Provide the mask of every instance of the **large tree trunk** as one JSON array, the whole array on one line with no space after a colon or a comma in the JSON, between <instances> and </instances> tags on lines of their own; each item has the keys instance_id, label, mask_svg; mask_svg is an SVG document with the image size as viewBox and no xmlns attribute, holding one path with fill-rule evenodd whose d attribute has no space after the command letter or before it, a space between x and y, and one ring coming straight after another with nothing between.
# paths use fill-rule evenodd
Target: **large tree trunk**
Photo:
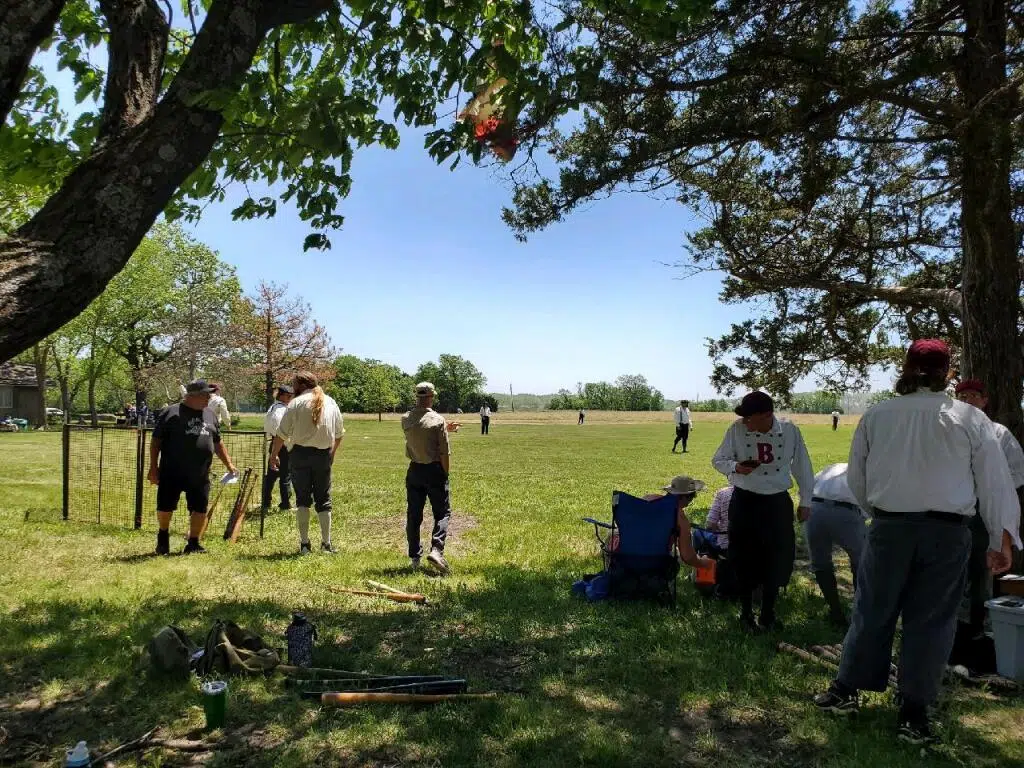
<instances>
[{"instance_id":1,"label":"large tree trunk","mask_svg":"<svg viewBox=\"0 0 1024 768\"><path fill-rule=\"evenodd\" d=\"M963 321L963 373L968 377L981 379L988 389L991 417L1010 428L1019 439L1024 438L1024 417L1021 409L1023 365L1019 327L1020 273L1017 251L1017 237L1012 217L1010 166L1013 151L1012 116L1015 105L1015 89L1007 88L1005 47L1007 30L1006 12L1003 0L972 0L966 3L965 45L958 79L964 98L964 110L968 117L961 122L959 140L962 155Z\"/></svg>"},{"instance_id":2,"label":"large tree trunk","mask_svg":"<svg viewBox=\"0 0 1024 768\"><path fill-rule=\"evenodd\" d=\"M0 5L0 126L2 126L19 95L31 61L40 44L53 33L54 27L66 0L4 0Z\"/></svg>"},{"instance_id":3,"label":"large tree trunk","mask_svg":"<svg viewBox=\"0 0 1024 768\"><path fill-rule=\"evenodd\" d=\"M142 42L147 34L161 34L160 21L144 14L131 20L140 24L126 39L118 35L117 42L135 45L136 56L111 57L111 64L135 67L126 78L119 72L108 74L136 91L109 109L130 109L130 115L103 116L102 124L124 132L102 138L93 154L76 168L39 212L10 238L0 241L0 359L8 359L53 332L84 310L123 266L184 180L203 162L217 141L223 121L222 113L197 105L200 96L212 90L235 87L249 67L260 43L273 26L306 20L333 6L332 0L214 0L192 47L164 97L151 113L140 103L152 89L144 77L153 75L154 46ZM133 116L143 122L130 125Z\"/></svg>"}]
</instances>

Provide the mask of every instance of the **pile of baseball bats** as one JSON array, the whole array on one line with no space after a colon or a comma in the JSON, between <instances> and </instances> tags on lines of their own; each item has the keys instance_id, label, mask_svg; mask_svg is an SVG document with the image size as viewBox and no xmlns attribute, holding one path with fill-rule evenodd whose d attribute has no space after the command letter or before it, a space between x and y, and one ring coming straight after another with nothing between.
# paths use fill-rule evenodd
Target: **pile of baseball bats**
<instances>
[{"instance_id":1,"label":"pile of baseball bats","mask_svg":"<svg viewBox=\"0 0 1024 768\"><path fill-rule=\"evenodd\" d=\"M467 693L467 683L465 679L448 677L440 675L382 675L341 670L318 669L287 667L285 686L295 690L304 698L318 700L324 705L335 706L346 706L368 703L433 703L471 699L494 698L494 693Z\"/></svg>"}]
</instances>

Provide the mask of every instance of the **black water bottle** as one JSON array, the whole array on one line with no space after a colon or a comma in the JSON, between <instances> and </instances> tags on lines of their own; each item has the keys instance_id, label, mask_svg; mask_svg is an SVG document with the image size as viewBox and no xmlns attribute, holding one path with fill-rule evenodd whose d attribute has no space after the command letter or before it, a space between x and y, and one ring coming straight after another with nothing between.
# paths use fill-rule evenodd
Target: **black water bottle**
<instances>
[{"instance_id":1,"label":"black water bottle","mask_svg":"<svg viewBox=\"0 0 1024 768\"><path fill-rule=\"evenodd\" d=\"M315 626L308 621L303 613L294 613L292 621L284 633L287 640L288 658L291 665L299 667L312 667L312 659L313 647L317 634Z\"/></svg>"}]
</instances>

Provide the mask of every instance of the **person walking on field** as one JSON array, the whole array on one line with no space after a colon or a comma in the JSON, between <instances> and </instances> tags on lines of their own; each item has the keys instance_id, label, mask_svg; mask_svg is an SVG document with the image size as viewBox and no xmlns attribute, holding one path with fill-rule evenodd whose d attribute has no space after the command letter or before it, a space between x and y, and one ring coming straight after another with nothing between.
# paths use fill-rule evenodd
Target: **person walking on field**
<instances>
[{"instance_id":1,"label":"person walking on field","mask_svg":"<svg viewBox=\"0 0 1024 768\"><path fill-rule=\"evenodd\" d=\"M841 413L837 410L833 410L831 414L832 424L832 430L837 432Z\"/></svg>"},{"instance_id":2,"label":"person walking on field","mask_svg":"<svg viewBox=\"0 0 1024 768\"><path fill-rule=\"evenodd\" d=\"M491 410L486 403L480 407L481 430L481 434L485 435L489 434L489 426L491 418Z\"/></svg>"},{"instance_id":3,"label":"person walking on field","mask_svg":"<svg viewBox=\"0 0 1024 768\"><path fill-rule=\"evenodd\" d=\"M581 408L578 415L578 425L583 425L585 420L586 413L585 409Z\"/></svg>"},{"instance_id":4,"label":"person walking on field","mask_svg":"<svg viewBox=\"0 0 1024 768\"><path fill-rule=\"evenodd\" d=\"M315 505L321 529L321 551L330 554L337 553L331 542L332 507L331 492L333 463L344 434L342 415L334 399L324 393L313 373L304 371L295 375L293 381L294 399L288 404L282 417L271 449L270 468L280 471L280 454L287 442L290 446L288 458L296 500L296 514L300 545L300 554L308 554L311 550L309 535L310 507Z\"/></svg>"},{"instance_id":5,"label":"person walking on field","mask_svg":"<svg viewBox=\"0 0 1024 768\"><path fill-rule=\"evenodd\" d=\"M286 511L291 509L291 479L288 447L285 443L278 452L278 469L269 466L262 488L262 509L270 509L275 483L280 483L280 510ZM269 441L269 452L273 453L273 442L278 433L281 421L289 403L293 399L294 391L290 385L280 385L276 391L276 398L264 416L264 431Z\"/></svg>"},{"instance_id":6,"label":"person walking on field","mask_svg":"<svg viewBox=\"0 0 1024 768\"><path fill-rule=\"evenodd\" d=\"M848 555L855 589L857 581L857 574L867 535L866 516L849 487L847 480L848 464L838 463L825 468L815 476L810 518L804 523L805 538L810 555L812 573L829 607L829 622L844 629L848 624L839 596L833 559L833 548L838 545Z\"/></svg>"},{"instance_id":7,"label":"person walking on field","mask_svg":"<svg viewBox=\"0 0 1024 768\"><path fill-rule=\"evenodd\" d=\"M745 396L734 412L740 417L727 431L712 460L715 469L727 476L734 489L729 510L729 558L734 565L742 607L740 621L744 628L756 632L782 628L776 617L776 603L779 590L789 583L795 559L795 540L793 503L789 491L795 478L799 491L798 519L802 522L809 517L814 475L809 455L800 430L792 422L776 419L772 397L756 390ZM752 604L754 589L762 587L760 616L755 623Z\"/></svg>"},{"instance_id":8,"label":"person walking on field","mask_svg":"<svg viewBox=\"0 0 1024 768\"><path fill-rule=\"evenodd\" d=\"M436 390L431 382L422 382L415 387L416 405L400 419L406 440L406 454L410 461L406 476L407 518L406 532L410 564L413 569L419 569L422 553L420 530L426 502L429 498L434 521L427 562L442 575L449 574L449 567L444 555L448 527L452 512L450 498L450 450L449 431L454 431L456 424L447 424L444 418L432 408Z\"/></svg>"},{"instance_id":9,"label":"person walking on field","mask_svg":"<svg viewBox=\"0 0 1024 768\"><path fill-rule=\"evenodd\" d=\"M675 440L671 451L675 454L677 445L682 441L682 452L686 454L687 450L688 439L691 427L691 419L688 400L681 400L679 405L674 410L675 434Z\"/></svg>"},{"instance_id":10,"label":"person walking on field","mask_svg":"<svg viewBox=\"0 0 1024 768\"><path fill-rule=\"evenodd\" d=\"M231 424L231 417L225 398L220 394L222 390L222 384L213 381L210 385L213 391L210 401L210 407L214 413L220 428L230 430Z\"/></svg>"},{"instance_id":11,"label":"person walking on field","mask_svg":"<svg viewBox=\"0 0 1024 768\"><path fill-rule=\"evenodd\" d=\"M950 348L942 341L927 338L911 344L895 389L900 396L871 407L857 425L849 455L848 485L861 506L873 515L860 568L851 624L845 638L838 675L828 690L813 699L820 710L846 714L859 710L859 690L885 691L890 674L891 652L897 621L902 617L902 644L899 669L897 737L918 745L932 741L928 710L935 703L953 642L958 610L963 595L971 546L970 519L979 512L989 532L987 563L996 574L1008 570L1015 532L1004 529L1007 510L1018 506L1012 480L992 424L981 411L946 395L950 358Z\"/></svg>"},{"instance_id":12,"label":"person walking on field","mask_svg":"<svg viewBox=\"0 0 1024 768\"><path fill-rule=\"evenodd\" d=\"M210 492L209 474L215 452L230 473L235 473L236 469L222 442L213 412L208 407L211 389L204 380L196 380L187 385L183 402L169 406L161 413L153 431L150 446L149 481L157 486L157 508L158 526L156 555L169 555L169 528L172 516L184 492L190 517L189 536L183 554L206 552L199 542L205 522Z\"/></svg>"}]
</instances>

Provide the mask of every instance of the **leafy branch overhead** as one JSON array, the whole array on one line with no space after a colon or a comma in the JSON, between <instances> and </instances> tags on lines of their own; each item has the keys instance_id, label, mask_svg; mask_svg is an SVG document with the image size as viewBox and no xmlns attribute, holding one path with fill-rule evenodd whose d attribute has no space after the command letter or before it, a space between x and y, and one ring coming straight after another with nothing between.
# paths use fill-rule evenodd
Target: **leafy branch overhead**
<instances>
[{"instance_id":1,"label":"leafy branch overhead","mask_svg":"<svg viewBox=\"0 0 1024 768\"><path fill-rule=\"evenodd\" d=\"M969 3L937 1L855 3L838 0L723 0L655 30L635 7L562 0L556 3L562 21L551 29L544 71L551 84L575 79L575 88L561 88L577 118L545 121L535 143L547 147L556 166L552 174L527 164L513 171L516 198L503 217L521 237L557 222L588 203L625 190L676 200L707 223L687 240L687 270L724 272L723 301L761 306L760 318L735 323L728 334L708 344L716 365L713 383L720 388L767 386L782 394L812 371L831 389L864 383L871 364L890 361L902 338L928 334L948 336L962 345L964 370L997 388L995 414L1021 432L1020 248L1024 209L1024 101L1024 16L1018 4L997 0Z\"/></svg>"},{"instance_id":2,"label":"leafy branch overhead","mask_svg":"<svg viewBox=\"0 0 1024 768\"><path fill-rule=\"evenodd\" d=\"M468 127L454 120L459 100L497 72L509 82L508 94L531 93L527 83L538 68L545 45L526 2L492 0L338 3L333 0L185 0L179 3L150 0L8 0L0 14L0 177L43 191L46 201L28 222L0 242L0 359L24 349L82 311L125 263L159 214L197 218L211 202L224 200L229 185L241 185L249 193L233 214L240 219L273 216L281 204L292 205L311 228L305 247L329 248L329 232L343 224L340 202L350 191L353 153L362 145L398 146L398 124L447 126L430 137L430 152L444 158L466 148L478 158L482 150ZM78 114L74 119L35 56L47 49L73 78ZM488 56L500 39L501 57ZM280 196L263 192L269 184Z\"/></svg>"}]
</instances>

